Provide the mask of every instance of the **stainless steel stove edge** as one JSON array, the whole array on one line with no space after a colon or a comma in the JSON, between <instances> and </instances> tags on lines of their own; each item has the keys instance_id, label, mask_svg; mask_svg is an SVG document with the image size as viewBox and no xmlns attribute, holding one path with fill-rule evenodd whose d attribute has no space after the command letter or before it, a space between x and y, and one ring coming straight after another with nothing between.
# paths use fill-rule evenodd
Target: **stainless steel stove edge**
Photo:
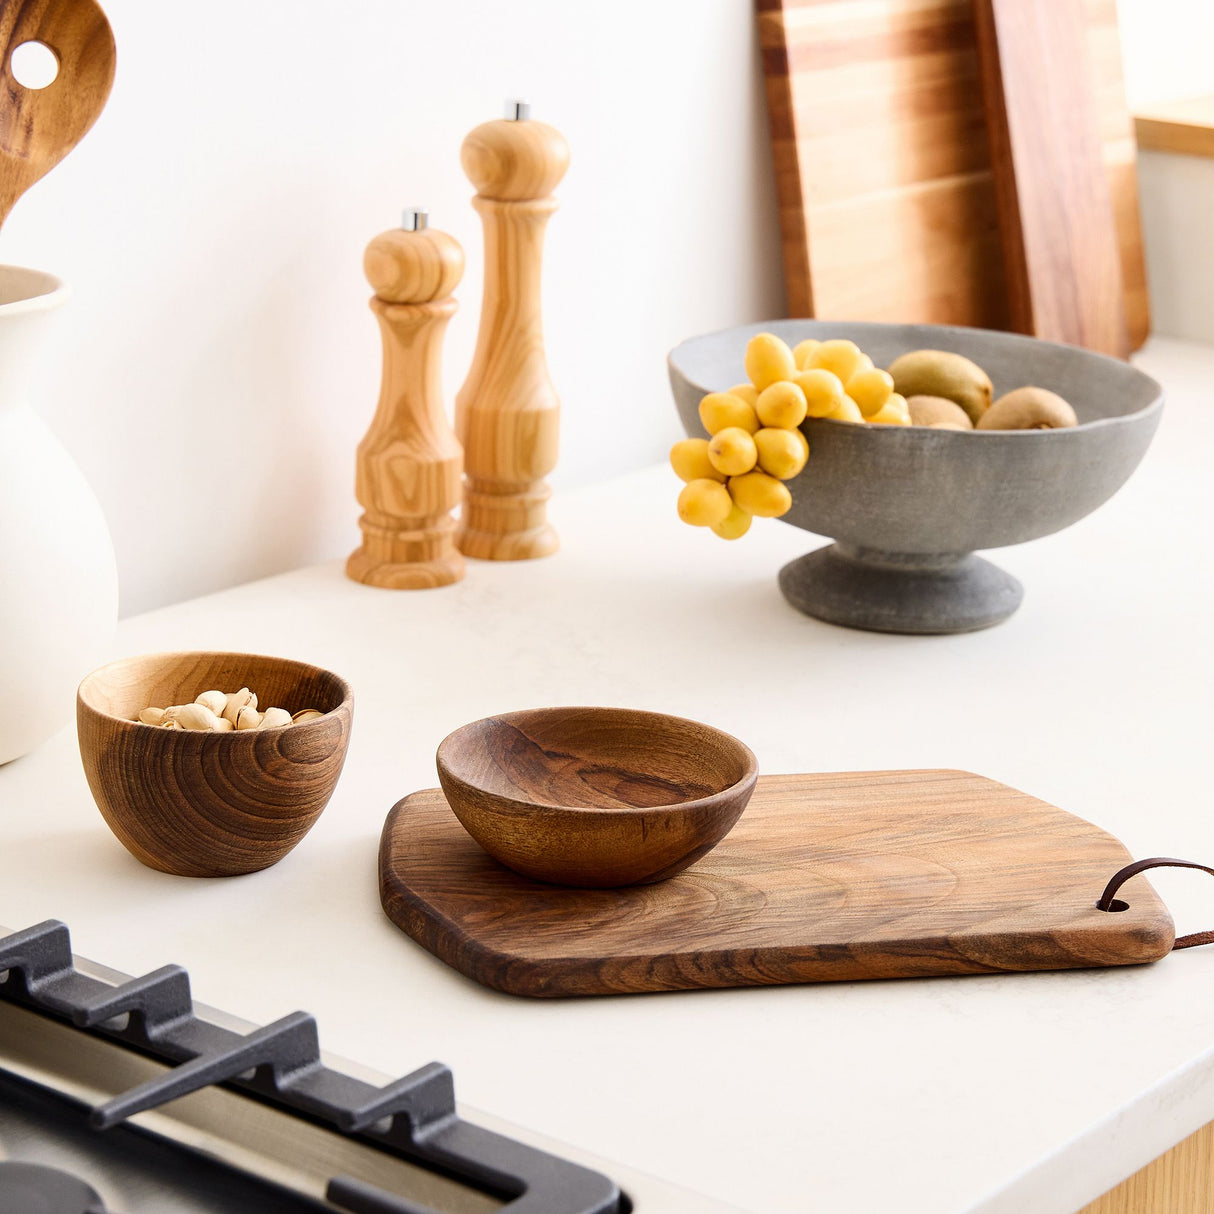
<instances>
[{"instance_id":1,"label":"stainless steel stove edge","mask_svg":"<svg viewBox=\"0 0 1214 1214\"><path fill-rule=\"evenodd\" d=\"M459 1103L459 1117L481 1127L612 1177L630 1200L637 1214L747 1214L739 1207L727 1205L517 1125ZM133 1123L209 1153L227 1154L231 1149L233 1109L208 1107L229 1104L242 1098L209 1088L133 1118ZM322 1060L329 1068L378 1087L387 1084L391 1077L349 1059L322 1050ZM245 1037L260 1026L195 1000L194 1013L199 1019ZM456 1212L463 1208L471 1214L481 1206L474 1196L467 1205L447 1191L453 1183L427 1173L414 1179L433 1192L426 1194ZM324 1193L290 1173L290 1162L267 1165L264 1155L258 1155L259 1168L249 1168L319 1198ZM121 986L131 977L87 958L73 955L77 970L110 986ZM339 1145L338 1156L368 1151L355 1141L329 1134ZM74 1093L87 1100L103 1099L114 1093L86 1084ZM106 1088L126 1086L137 1080L139 1066ZM346 1159L322 1159L325 1171L340 1167ZM298 1154L315 1162L315 1143ZM424 1172L405 1161L393 1161L401 1170ZM226 1131L218 1137L214 1125L223 1125ZM0 939L12 933L0 925Z\"/></svg>"}]
</instances>

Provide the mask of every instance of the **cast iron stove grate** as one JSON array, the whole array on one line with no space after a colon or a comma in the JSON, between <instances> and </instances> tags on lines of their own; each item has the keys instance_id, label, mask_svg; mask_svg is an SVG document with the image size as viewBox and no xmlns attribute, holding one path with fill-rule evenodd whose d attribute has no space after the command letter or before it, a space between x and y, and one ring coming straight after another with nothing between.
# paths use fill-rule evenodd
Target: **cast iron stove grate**
<instances>
[{"instance_id":1,"label":"cast iron stove grate","mask_svg":"<svg viewBox=\"0 0 1214 1214\"><path fill-rule=\"evenodd\" d=\"M121 1126L127 1119L211 1088L291 1117L291 1133L312 1125L360 1146L362 1157L376 1165L388 1156L488 1194L505 1214L625 1214L630 1204L608 1177L462 1119L456 1111L452 1073L435 1062L381 1088L330 1068L322 1061L315 1020L301 1012L243 1034L207 1018L193 1002L187 972L171 965L143 977L109 982L83 970L107 971L73 958L67 926L51 921L0 938L0 1013L34 1018L15 1031L32 1040L31 1027L40 1025L68 1031L67 1052L118 1049L140 1080L93 1105L88 1121L95 1131ZM47 1214L100 1214L105 1208L90 1187L59 1170L0 1161L0 1214L30 1214L37 1204L14 1204L14 1192L38 1193ZM321 1202L308 1199L284 1209L336 1209L355 1214L433 1214L433 1207L393 1193L366 1177L341 1173L328 1176ZM0 1111L13 1077L0 1068Z\"/></svg>"}]
</instances>

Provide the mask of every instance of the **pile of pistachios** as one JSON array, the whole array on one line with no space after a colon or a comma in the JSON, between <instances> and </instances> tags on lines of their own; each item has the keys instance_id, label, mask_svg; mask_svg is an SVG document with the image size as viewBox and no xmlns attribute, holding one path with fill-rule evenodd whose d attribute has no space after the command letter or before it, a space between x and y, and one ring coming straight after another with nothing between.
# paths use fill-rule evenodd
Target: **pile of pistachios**
<instances>
[{"instance_id":1,"label":"pile of pistachios","mask_svg":"<svg viewBox=\"0 0 1214 1214\"><path fill-rule=\"evenodd\" d=\"M279 728L321 717L324 713L314 708L303 709L293 714L282 708L271 707L259 712L257 695L246 687L232 694L214 690L204 692L191 703L165 707L147 707L139 712L137 720L146 725L173 730L196 730L218 732L257 730Z\"/></svg>"}]
</instances>

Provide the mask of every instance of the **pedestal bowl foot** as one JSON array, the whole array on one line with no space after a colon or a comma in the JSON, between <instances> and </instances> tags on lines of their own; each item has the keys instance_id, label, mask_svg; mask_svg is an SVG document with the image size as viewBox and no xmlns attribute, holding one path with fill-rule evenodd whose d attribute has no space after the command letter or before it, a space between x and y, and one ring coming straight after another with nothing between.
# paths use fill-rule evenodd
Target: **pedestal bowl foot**
<instances>
[{"instance_id":1,"label":"pedestal bowl foot","mask_svg":"<svg viewBox=\"0 0 1214 1214\"><path fill-rule=\"evenodd\" d=\"M896 554L853 548L836 542L786 564L779 573L779 586L786 600L799 611L826 622L857 629L906 634L946 634L978 630L1000 623L1015 612L1024 596L1020 581L990 562L973 554L952 555Z\"/></svg>"}]
</instances>

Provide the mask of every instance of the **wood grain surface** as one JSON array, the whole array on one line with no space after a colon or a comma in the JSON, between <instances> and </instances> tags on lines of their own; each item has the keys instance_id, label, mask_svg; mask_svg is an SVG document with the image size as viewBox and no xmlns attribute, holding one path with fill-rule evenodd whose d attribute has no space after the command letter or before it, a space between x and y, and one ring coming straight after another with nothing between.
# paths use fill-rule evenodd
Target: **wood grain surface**
<instances>
[{"instance_id":1,"label":"wood grain surface","mask_svg":"<svg viewBox=\"0 0 1214 1214\"><path fill-rule=\"evenodd\" d=\"M462 825L494 858L523 875L563 885L598 888L663 881L706 855L733 827L753 792L758 770L754 754L733 736L701 723L669 715L621 708L561 707L508 713L471 723L448 736L437 749L436 764L446 799Z\"/></svg>"},{"instance_id":2,"label":"wood grain surface","mask_svg":"<svg viewBox=\"0 0 1214 1214\"><path fill-rule=\"evenodd\" d=\"M120 660L96 671L82 682L76 699L79 748L89 787L105 820L123 845L141 862L160 871L186 876L228 876L261 870L279 861L306 835L331 797L345 760L354 703L349 685L334 673L298 661L255 654L204 652L157 654ZM216 733L192 730L171 731L134 721L141 708L191 702L206 690L236 691L249 686L264 707L277 706L295 712L312 707L326 715L283 728Z\"/></svg>"},{"instance_id":3,"label":"wood grain surface","mask_svg":"<svg viewBox=\"0 0 1214 1214\"><path fill-rule=\"evenodd\" d=\"M1206 1125L1083 1209L1079 1214L1209 1214L1214 1208L1214 1122Z\"/></svg>"},{"instance_id":4,"label":"wood grain surface","mask_svg":"<svg viewBox=\"0 0 1214 1214\"><path fill-rule=\"evenodd\" d=\"M0 6L0 168L0 225L20 196L53 167L79 142L98 118L108 98L114 77L116 54L112 31L103 10L92 0L6 0ZM14 78L11 63L13 50L27 42L41 42L54 52L59 63L58 77L44 89L27 89Z\"/></svg>"},{"instance_id":5,"label":"wood grain surface","mask_svg":"<svg viewBox=\"0 0 1214 1214\"><path fill-rule=\"evenodd\" d=\"M376 294L370 305L380 325L383 348L381 393L370 428L359 445L356 462L356 496L365 510L360 519L362 544L347 560L347 574L355 581L392 589L424 589L451 584L464 576L464 560L455 545L455 520L450 512L460 503L463 454L447 417L441 386L441 343L447 324L458 305L450 296L463 272L463 252L454 238L438 230L405 231L397 229L377 236L367 248L363 267Z\"/></svg>"},{"instance_id":6,"label":"wood grain surface","mask_svg":"<svg viewBox=\"0 0 1214 1214\"><path fill-rule=\"evenodd\" d=\"M1214 94L1153 105L1136 113L1135 126L1138 144L1142 149L1208 157L1214 157Z\"/></svg>"},{"instance_id":7,"label":"wood grain surface","mask_svg":"<svg viewBox=\"0 0 1214 1214\"><path fill-rule=\"evenodd\" d=\"M484 287L478 340L470 370L456 398L456 429L465 451L465 491L457 542L463 554L482 559L511 560L541 557L556 552L560 542L547 519L546 504L551 492L545 478L556 465L559 440L559 400L549 375L543 343L541 312L542 245L546 224L558 205L550 196L569 164L569 147L556 129L534 120L501 120L483 124L468 135L461 150L461 163L478 192L473 204L481 216L484 232Z\"/></svg>"},{"instance_id":8,"label":"wood grain surface","mask_svg":"<svg viewBox=\"0 0 1214 1214\"><path fill-rule=\"evenodd\" d=\"M1014 330L1124 358L1129 352L1117 233L1087 66L1084 0L975 0L976 24L1011 326Z\"/></svg>"},{"instance_id":9,"label":"wood grain surface","mask_svg":"<svg viewBox=\"0 0 1214 1214\"><path fill-rule=\"evenodd\" d=\"M959 324L1000 329L1011 327L971 0L757 0L790 315L835 319ZM1135 143L1124 92L1115 0L1085 0L1088 60L1104 162L1118 226L1126 311L1132 346L1140 346L1149 332L1149 312L1137 196Z\"/></svg>"},{"instance_id":10,"label":"wood grain surface","mask_svg":"<svg viewBox=\"0 0 1214 1214\"><path fill-rule=\"evenodd\" d=\"M1170 915L1142 876L1124 886L1125 913L1103 913L1094 904L1108 878L1130 858L1121 843L1096 827L1035 798L979 776L954 770L762 776L749 806L730 835L695 866L660 884L608 891L567 889L528 880L498 865L459 827L439 789L416 793L394 806L385 824L380 847L380 897L389 918L425 948L478 982L516 995L558 996L1121 965L1153 961L1167 954L1174 938Z\"/></svg>"}]
</instances>

